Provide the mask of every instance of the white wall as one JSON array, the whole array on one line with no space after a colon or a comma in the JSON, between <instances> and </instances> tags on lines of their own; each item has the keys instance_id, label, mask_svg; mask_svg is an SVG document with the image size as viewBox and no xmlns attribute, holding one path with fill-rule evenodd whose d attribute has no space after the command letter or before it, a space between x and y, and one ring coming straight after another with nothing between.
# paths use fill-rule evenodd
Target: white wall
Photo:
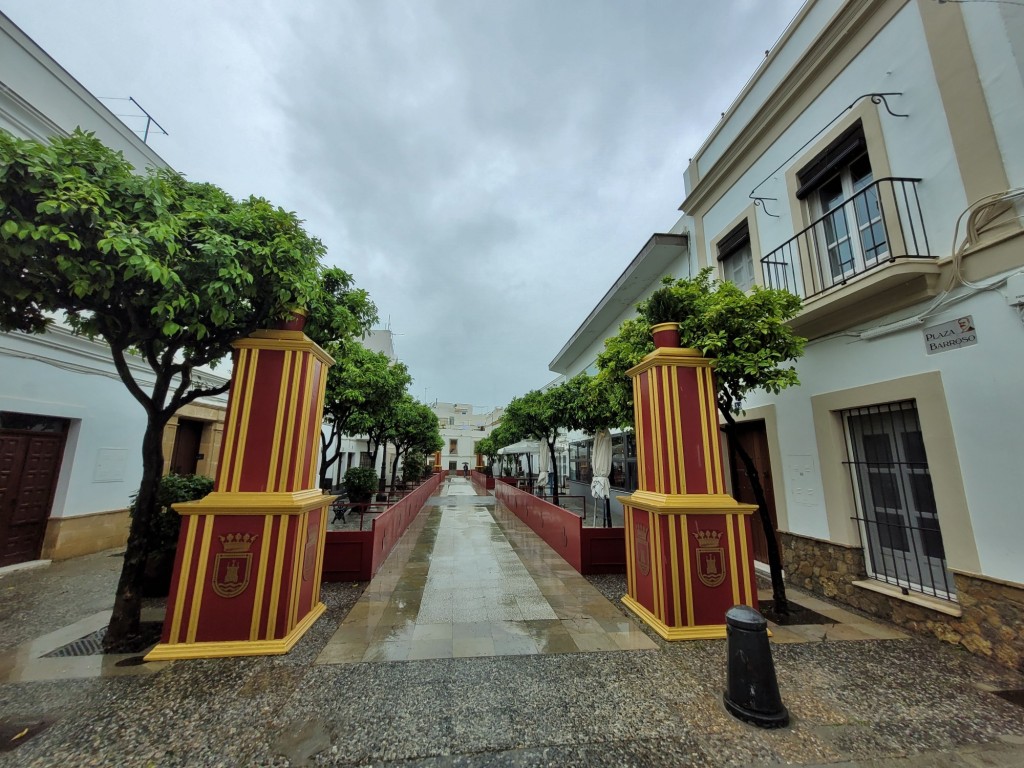
<instances>
[{"instance_id":1,"label":"white wall","mask_svg":"<svg viewBox=\"0 0 1024 768\"><path fill-rule=\"evenodd\" d=\"M123 509L137 490L142 476L141 446L146 422L144 409L129 393L114 370L106 346L57 330L40 337L17 334L0 334L0 410L59 417L71 420L51 517L67 517ZM139 382L152 382L152 376L145 368L135 367ZM198 402L226 406L226 395L216 399ZM218 373L228 376L227 366L222 366Z\"/></svg>"},{"instance_id":2,"label":"white wall","mask_svg":"<svg viewBox=\"0 0 1024 768\"><path fill-rule=\"evenodd\" d=\"M960 5L993 124L1011 187L1024 186L1024 143L1021 139L1021 131L1024 124L1024 6L1007 4L991 4L974 3Z\"/></svg>"},{"instance_id":3,"label":"white wall","mask_svg":"<svg viewBox=\"0 0 1024 768\"><path fill-rule=\"evenodd\" d=\"M108 146L124 152L126 159L140 171L148 167L166 167L166 162L115 116L5 16L0 12L0 82L4 87L0 89L0 126L19 137L45 140L59 133L71 133L77 126L93 132Z\"/></svg>"},{"instance_id":4,"label":"white wall","mask_svg":"<svg viewBox=\"0 0 1024 768\"><path fill-rule=\"evenodd\" d=\"M703 252L710 255L710 245L751 202L750 193L756 186L758 196L776 199L766 203L770 216L761 208L757 213L757 227L761 250L754 258L763 257L795 235L785 170L799 162L800 149L860 95L875 92L903 92L903 96L889 98L894 112L910 115L906 118L892 117L879 104L885 147L893 175L924 179L918 188L932 254L950 254L955 220L967 204L922 25L915 3L908 4L788 128L776 143L747 170L737 183L709 210L703 221ZM795 152L799 156L757 186Z\"/></svg>"},{"instance_id":5,"label":"white wall","mask_svg":"<svg viewBox=\"0 0 1024 768\"><path fill-rule=\"evenodd\" d=\"M997 290L977 294L926 320L930 326L971 314L978 330L978 345L927 356L920 327L867 341L842 335L811 344L797 366L802 385L777 397L759 395L750 397L743 405L748 408L775 403L783 466L772 468L777 485L785 483L789 528L792 532L824 539L829 538L810 400L813 396L936 370L942 378L983 574L1009 580L1024 581L1024 566L1018 549L1024 530L1021 514L1020 478L1024 476L1024 454L1019 448L1024 429L1024 404L1020 384L1024 379L1024 323ZM809 497L797 498L790 479L805 455L816 457L812 475L801 479L801 487L817 490ZM944 536L956 536L955 531L944 530Z\"/></svg>"}]
</instances>

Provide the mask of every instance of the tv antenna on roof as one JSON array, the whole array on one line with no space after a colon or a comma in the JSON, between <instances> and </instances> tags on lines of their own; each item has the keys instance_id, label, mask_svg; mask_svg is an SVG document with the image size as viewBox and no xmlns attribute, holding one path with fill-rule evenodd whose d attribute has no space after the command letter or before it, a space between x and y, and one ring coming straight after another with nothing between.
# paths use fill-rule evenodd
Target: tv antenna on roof
<instances>
[{"instance_id":1,"label":"tv antenna on roof","mask_svg":"<svg viewBox=\"0 0 1024 768\"><path fill-rule=\"evenodd\" d=\"M170 135L132 96L128 97L99 97L103 100L112 100L129 101L133 104L142 112L146 119L145 127L141 130L143 142L148 144L148 136L153 125L164 135ZM140 117L139 115L114 113L116 117L123 118L127 117L136 118ZM132 128L133 132L140 133L139 129Z\"/></svg>"}]
</instances>

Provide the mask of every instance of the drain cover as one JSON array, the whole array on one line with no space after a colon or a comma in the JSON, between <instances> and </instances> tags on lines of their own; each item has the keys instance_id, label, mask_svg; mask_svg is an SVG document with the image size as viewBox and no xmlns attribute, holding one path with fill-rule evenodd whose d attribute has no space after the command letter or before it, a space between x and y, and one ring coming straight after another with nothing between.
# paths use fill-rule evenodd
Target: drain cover
<instances>
[{"instance_id":1,"label":"drain cover","mask_svg":"<svg viewBox=\"0 0 1024 768\"><path fill-rule=\"evenodd\" d=\"M1018 706L1024 707L1024 689L1015 689L1011 690L1002 690L994 691L995 694L1009 702Z\"/></svg>"},{"instance_id":2,"label":"drain cover","mask_svg":"<svg viewBox=\"0 0 1024 768\"><path fill-rule=\"evenodd\" d=\"M77 657L103 654L103 643L106 632L105 627L43 655L45 657ZM154 644L159 640L162 629L162 622L141 622L140 627L140 636L137 643L125 652L139 652Z\"/></svg>"},{"instance_id":3,"label":"drain cover","mask_svg":"<svg viewBox=\"0 0 1024 768\"><path fill-rule=\"evenodd\" d=\"M786 626L820 624L836 624L836 620L822 615L810 609L801 606L789 600L790 613L785 615L777 614L774 609L773 600L761 600L759 604L760 611L765 618L780 626Z\"/></svg>"},{"instance_id":4,"label":"drain cover","mask_svg":"<svg viewBox=\"0 0 1024 768\"><path fill-rule=\"evenodd\" d=\"M0 753L12 751L19 746L51 725L53 721L41 720L15 720L0 720Z\"/></svg>"}]
</instances>

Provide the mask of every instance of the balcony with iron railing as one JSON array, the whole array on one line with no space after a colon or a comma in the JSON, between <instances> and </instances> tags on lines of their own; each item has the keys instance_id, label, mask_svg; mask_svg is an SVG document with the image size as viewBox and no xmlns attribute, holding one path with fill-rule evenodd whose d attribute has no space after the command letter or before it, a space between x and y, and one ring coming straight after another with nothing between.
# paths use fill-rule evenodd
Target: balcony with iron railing
<instances>
[{"instance_id":1,"label":"balcony with iron railing","mask_svg":"<svg viewBox=\"0 0 1024 768\"><path fill-rule=\"evenodd\" d=\"M760 260L766 287L788 290L804 299L804 309L793 325L807 333L819 335L888 313L936 294L939 272L936 255L930 251L917 190L918 178L883 178L865 186L844 202L826 212L805 229Z\"/></svg>"}]
</instances>

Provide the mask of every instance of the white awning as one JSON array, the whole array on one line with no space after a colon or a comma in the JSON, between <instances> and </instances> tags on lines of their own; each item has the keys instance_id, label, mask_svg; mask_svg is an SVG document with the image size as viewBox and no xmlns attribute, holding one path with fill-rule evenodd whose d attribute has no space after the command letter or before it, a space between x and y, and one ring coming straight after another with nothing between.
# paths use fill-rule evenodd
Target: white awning
<instances>
[{"instance_id":1,"label":"white awning","mask_svg":"<svg viewBox=\"0 0 1024 768\"><path fill-rule=\"evenodd\" d=\"M540 454L540 444L534 440L525 440L503 447L498 450L498 455L517 454Z\"/></svg>"}]
</instances>

